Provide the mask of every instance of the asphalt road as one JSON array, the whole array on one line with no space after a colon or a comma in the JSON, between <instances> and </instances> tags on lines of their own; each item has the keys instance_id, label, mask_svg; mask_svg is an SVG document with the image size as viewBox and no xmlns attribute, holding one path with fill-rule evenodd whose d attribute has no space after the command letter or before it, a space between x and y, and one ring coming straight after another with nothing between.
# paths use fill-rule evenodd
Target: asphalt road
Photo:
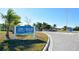
<instances>
[{"instance_id":1,"label":"asphalt road","mask_svg":"<svg viewBox=\"0 0 79 59\"><path fill-rule=\"evenodd\" d=\"M49 51L79 51L79 33L71 33L57 32L47 32L46 31L47 35L48 33L51 38L49 47Z\"/></svg>"}]
</instances>

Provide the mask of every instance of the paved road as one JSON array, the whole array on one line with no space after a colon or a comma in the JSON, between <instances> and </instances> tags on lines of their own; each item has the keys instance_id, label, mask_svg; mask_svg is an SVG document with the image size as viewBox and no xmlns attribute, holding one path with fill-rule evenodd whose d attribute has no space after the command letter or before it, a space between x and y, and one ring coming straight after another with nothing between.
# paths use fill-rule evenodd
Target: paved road
<instances>
[{"instance_id":1,"label":"paved road","mask_svg":"<svg viewBox=\"0 0 79 59\"><path fill-rule=\"evenodd\" d=\"M79 51L79 33L70 33L56 32L47 32L45 33L49 34L49 35L52 39L51 38L50 43L49 50L52 51Z\"/></svg>"}]
</instances>

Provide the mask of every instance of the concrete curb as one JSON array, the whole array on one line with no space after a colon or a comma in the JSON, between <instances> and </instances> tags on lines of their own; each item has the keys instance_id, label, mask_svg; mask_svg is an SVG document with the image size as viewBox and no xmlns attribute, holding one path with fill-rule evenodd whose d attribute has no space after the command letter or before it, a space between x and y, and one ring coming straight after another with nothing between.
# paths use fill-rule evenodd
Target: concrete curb
<instances>
[{"instance_id":1,"label":"concrete curb","mask_svg":"<svg viewBox=\"0 0 79 59\"><path fill-rule=\"evenodd\" d=\"M44 48L43 47L43 51L48 51L49 50L50 42L50 37L47 33L43 32L44 33L48 36L48 40Z\"/></svg>"}]
</instances>

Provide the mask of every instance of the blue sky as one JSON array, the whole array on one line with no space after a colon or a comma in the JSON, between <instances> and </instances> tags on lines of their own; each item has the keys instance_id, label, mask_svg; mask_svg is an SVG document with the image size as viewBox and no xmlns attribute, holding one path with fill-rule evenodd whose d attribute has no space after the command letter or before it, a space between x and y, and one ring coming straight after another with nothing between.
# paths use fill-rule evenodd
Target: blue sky
<instances>
[{"instance_id":1,"label":"blue sky","mask_svg":"<svg viewBox=\"0 0 79 59\"><path fill-rule=\"evenodd\" d=\"M31 24L38 22L45 22L52 25L55 24L57 24L57 27L62 27L66 25L67 23L67 26L71 27L78 26L79 24L79 8L13 8L17 15L18 14L20 17L21 15L21 20L22 24L27 24L26 21L26 16L31 20L30 23ZM6 11L9 9L7 8L0 8L0 12L4 14L6 14ZM3 18L2 20L0 16L0 23L3 23Z\"/></svg>"}]
</instances>

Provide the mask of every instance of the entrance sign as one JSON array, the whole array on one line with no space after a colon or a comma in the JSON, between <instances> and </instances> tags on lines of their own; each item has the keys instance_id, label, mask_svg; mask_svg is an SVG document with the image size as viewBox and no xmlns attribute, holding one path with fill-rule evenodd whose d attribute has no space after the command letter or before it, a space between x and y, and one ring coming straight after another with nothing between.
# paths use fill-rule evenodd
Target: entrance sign
<instances>
[{"instance_id":1,"label":"entrance sign","mask_svg":"<svg viewBox=\"0 0 79 59\"><path fill-rule=\"evenodd\" d=\"M16 35L29 35L34 33L34 28L31 26L16 26Z\"/></svg>"},{"instance_id":2,"label":"entrance sign","mask_svg":"<svg viewBox=\"0 0 79 59\"><path fill-rule=\"evenodd\" d=\"M69 27L67 29L68 32L73 32L73 28Z\"/></svg>"},{"instance_id":3,"label":"entrance sign","mask_svg":"<svg viewBox=\"0 0 79 59\"><path fill-rule=\"evenodd\" d=\"M14 31L14 35L16 39L16 35L33 35L35 38L35 27L29 26L31 25L28 25L24 26L15 26Z\"/></svg>"}]
</instances>

